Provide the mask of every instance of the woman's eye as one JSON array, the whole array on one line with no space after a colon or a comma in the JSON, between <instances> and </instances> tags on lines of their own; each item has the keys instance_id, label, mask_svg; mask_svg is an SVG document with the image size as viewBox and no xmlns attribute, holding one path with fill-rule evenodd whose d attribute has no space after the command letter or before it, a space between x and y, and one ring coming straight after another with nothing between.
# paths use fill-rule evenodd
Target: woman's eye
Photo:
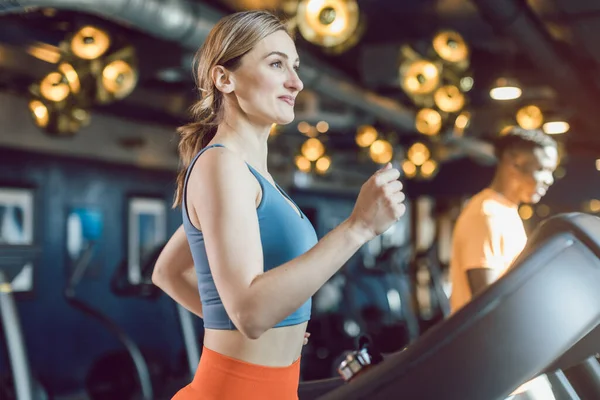
<instances>
[{"instance_id":1,"label":"woman's eye","mask_svg":"<svg viewBox=\"0 0 600 400\"><path fill-rule=\"evenodd\" d=\"M273 66L277 68L281 68L282 67L282 63L279 61L277 61L271 64L271 66Z\"/></svg>"}]
</instances>

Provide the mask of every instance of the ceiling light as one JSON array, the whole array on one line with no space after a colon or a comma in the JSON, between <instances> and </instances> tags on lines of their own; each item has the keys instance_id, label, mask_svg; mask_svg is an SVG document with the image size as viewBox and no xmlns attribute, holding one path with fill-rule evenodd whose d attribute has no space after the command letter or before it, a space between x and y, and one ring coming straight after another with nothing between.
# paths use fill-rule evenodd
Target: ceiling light
<instances>
[{"instance_id":1,"label":"ceiling light","mask_svg":"<svg viewBox=\"0 0 600 400\"><path fill-rule=\"evenodd\" d=\"M357 130L356 138L355 139L358 146L363 147L368 147L376 140L378 136L378 132L373 126L367 125L361 125Z\"/></svg>"},{"instance_id":2,"label":"ceiling light","mask_svg":"<svg viewBox=\"0 0 600 400\"><path fill-rule=\"evenodd\" d=\"M115 60L107 65L103 70L102 75L102 82L106 90L116 98L120 99L125 97L131 93L137 84L138 76L137 71L128 63L122 60Z\"/></svg>"},{"instance_id":3,"label":"ceiling light","mask_svg":"<svg viewBox=\"0 0 600 400\"><path fill-rule=\"evenodd\" d=\"M442 123L442 118L439 112L433 109L427 108L423 108L416 114L415 121L416 130L423 134L431 136L438 134L441 129Z\"/></svg>"},{"instance_id":4,"label":"ceiling light","mask_svg":"<svg viewBox=\"0 0 600 400\"><path fill-rule=\"evenodd\" d=\"M433 47L436 52L443 60L454 63L465 61L469 55L469 49L463 38L458 32L452 31L442 31L435 36L433 40Z\"/></svg>"},{"instance_id":5,"label":"ceiling light","mask_svg":"<svg viewBox=\"0 0 600 400\"><path fill-rule=\"evenodd\" d=\"M58 72L51 72L45 77L43 79L40 84L40 92L43 97L48 100L55 102L60 102L66 99L69 95L71 90L70 89L67 78L62 74Z\"/></svg>"},{"instance_id":6,"label":"ceiling light","mask_svg":"<svg viewBox=\"0 0 600 400\"><path fill-rule=\"evenodd\" d=\"M547 134L562 134L567 132L570 128L570 126L568 122L564 121L553 121L551 122L547 122L543 124L543 131Z\"/></svg>"},{"instance_id":7,"label":"ceiling light","mask_svg":"<svg viewBox=\"0 0 600 400\"><path fill-rule=\"evenodd\" d=\"M521 128L529 130L532 129L537 129L541 127L543 122L543 114L540 108L534 105L530 105L523 107L517 111L516 118L517 122Z\"/></svg>"},{"instance_id":8,"label":"ceiling light","mask_svg":"<svg viewBox=\"0 0 600 400\"><path fill-rule=\"evenodd\" d=\"M456 112L462 109L465 103L465 97L458 87L453 85L447 85L441 87L435 91L434 96L434 101L437 107L441 110L449 113Z\"/></svg>"},{"instance_id":9,"label":"ceiling light","mask_svg":"<svg viewBox=\"0 0 600 400\"><path fill-rule=\"evenodd\" d=\"M319 139L311 138L307 140L304 143L301 148L301 152L304 157L310 161L315 161L321 157L325 152L325 147Z\"/></svg>"},{"instance_id":10,"label":"ceiling light","mask_svg":"<svg viewBox=\"0 0 600 400\"><path fill-rule=\"evenodd\" d=\"M371 144L369 153L372 160L379 164L385 164L392 160L393 154L393 148L391 144L387 141L380 138Z\"/></svg>"},{"instance_id":11,"label":"ceiling light","mask_svg":"<svg viewBox=\"0 0 600 400\"><path fill-rule=\"evenodd\" d=\"M76 33L71 41L71 49L77 57L88 60L92 60L101 56L106 52L110 45L110 39L107 33L95 27L89 26L85 26Z\"/></svg>"},{"instance_id":12,"label":"ceiling light","mask_svg":"<svg viewBox=\"0 0 600 400\"><path fill-rule=\"evenodd\" d=\"M495 100L505 101L506 100L512 100L517 99L521 97L522 91L520 87L514 82L506 78L502 78L497 80L496 86L490 90L490 97Z\"/></svg>"},{"instance_id":13,"label":"ceiling light","mask_svg":"<svg viewBox=\"0 0 600 400\"><path fill-rule=\"evenodd\" d=\"M296 18L298 23L298 28L303 37L310 42L326 47L333 47L341 44L352 37L359 25L359 11L357 2L354 0L303 0L298 5Z\"/></svg>"},{"instance_id":14,"label":"ceiling light","mask_svg":"<svg viewBox=\"0 0 600 400\"><path fill-rule=\"evenodd\" d=\"M438 87L440 80L440 75L438 67L430 61L420 59L404 63L400 67L399 72L402 86L405 91L410 94L427 94L433 92Z\"/></svg>"}]
</instances>

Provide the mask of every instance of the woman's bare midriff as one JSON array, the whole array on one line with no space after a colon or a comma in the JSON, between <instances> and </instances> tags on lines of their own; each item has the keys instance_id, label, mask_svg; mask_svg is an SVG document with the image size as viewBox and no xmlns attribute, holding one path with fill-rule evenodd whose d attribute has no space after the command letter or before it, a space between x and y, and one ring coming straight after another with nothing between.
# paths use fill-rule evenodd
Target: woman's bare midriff
<instances>
[{"instance_id":1,"label":"woman's bare midriff","mask_svg":"<svg viewBox=\"0 0 600 400\"><path fill-rule=\"evenodd\" d=\"M300 357L307 325L307 322L296 325L271 329L255 340L250 339L246 337L237 330L221 330L205 329L204 346L209 349L229 357L237 359L249 363L272 367L285 367L291 365Z\"/></svg>"}]
</instances>

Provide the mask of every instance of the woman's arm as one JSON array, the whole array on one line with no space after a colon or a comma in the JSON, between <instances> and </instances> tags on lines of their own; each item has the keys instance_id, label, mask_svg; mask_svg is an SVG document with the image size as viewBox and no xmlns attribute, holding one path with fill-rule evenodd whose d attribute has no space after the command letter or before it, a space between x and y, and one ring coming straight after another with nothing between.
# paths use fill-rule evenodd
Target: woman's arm
<instances>
[{"instance_id":1,"label":"woman's arm","mask_svg":"<svg viewBox=\"0 0 600 400\"><path fill-rule=\"evenodd\" d=\"M197 284L197 278L190 249L182 226L180 226L169 240L158 257L152 276L152 282L163 290L168 295L185 308L191 312L202 318L202 307Z\"/></svg>"},{"instance_id":2,"label":"woman's arm","mask_svg":"<svg viewBox=\"0 0 600 400\"><path fill-rule=\"evenodd\" d=\"M244 162L232 152L224 148L213 148L201 157L192 171L188 186L188 205L192 205L201 223L209 262L214 281L227 313L240 332L250 338L256 338L295 311L306 301L366 242L384 231L400 217L404 211L402 184L398 181L399 171L389 166L377 173L364 184L351 217L333 230L306 253L274 269L263 272L263 256L256 207L256 184Z\"/></svg>"}]
</instances>

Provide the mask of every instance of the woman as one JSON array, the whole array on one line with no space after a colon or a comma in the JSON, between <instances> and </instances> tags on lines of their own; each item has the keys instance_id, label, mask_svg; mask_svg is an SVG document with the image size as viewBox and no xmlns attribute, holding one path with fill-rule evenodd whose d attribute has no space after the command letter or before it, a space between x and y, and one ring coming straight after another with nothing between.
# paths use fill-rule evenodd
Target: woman
<instances>
[{"instance_id":1,"label":"woman","mask_svg":"<svg viewBox=\"0 0 600 400\"><path fill-rule=\"evenodd\" d=\"M299 59L294 42L276 17L262 10L229 15L216 24L198 53L197 83L202 98L193 108L197 121L180 128L181 139L179 148L184 168L179 175L175 205L182 205L183 225L173 236L158 260L153 278L156 284L184 306L204 319L205 331L203 353L193 382L178 392L174 399L272 399L280 400L297 399L300 355L311 308L311 296L365 243L391 226L405 212L398 171L388 166L379 171L363 185L351 216L319 241L308 219L271 177L267 169L267 142L271 124L288 124L294 120L294 100L303 87L297 73ZM200 294L195 290L196 280Z\"/></svg>"}]
</instances>

